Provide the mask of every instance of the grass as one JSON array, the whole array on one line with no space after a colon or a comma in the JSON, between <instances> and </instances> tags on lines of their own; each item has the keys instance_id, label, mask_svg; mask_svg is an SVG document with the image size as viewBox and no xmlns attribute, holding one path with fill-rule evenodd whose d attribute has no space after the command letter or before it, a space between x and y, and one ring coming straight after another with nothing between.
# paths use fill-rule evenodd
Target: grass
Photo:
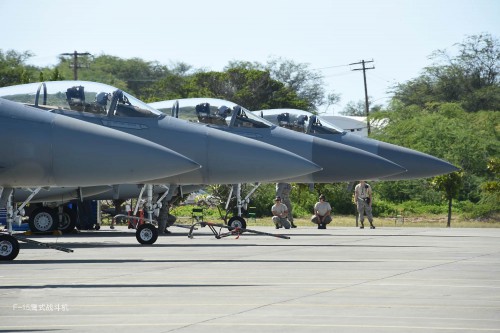
<instances>
[{"instance_id":1,"label":"grass","mask_svg":"<svg viewBox=\"0 0 500 333\"><path fill-rule=\"evenodd\" d=\"M393 217L374 217L374 223L376 227L427 227L446 228L447 220L447 214L441 214L437 215L431 214L425 215L405 216L404 219ZM456 214L452 216L451 225L452 228L500 228L500 216L496 215L489 219L475 220L465 219L460 215ZM334 215L333 220L330 224L331 227L356 227L356 217L353 215L346 216L342 215ZM174 209L170 212L178 218L178 223L187 224L191 223L191 213L192 206L185 206L183 207ZM270 217L251 219L245 217L248 227L255 226L274 226ZM205 221L216 223L222 223L223 221L218 212L214 210L207 210L205 216ZM296 217L293 222L300 227L313 226L309 217ZM108 225L109 221L104 218L102 222L103 225ZM365 227L369 224L365 218Z\"/></svg>"},{"instance_id":2,"label":"grass","mask_svg":"<svg viewBox=\"0 0 500 333\"><path fill-rule=\"evenodd\" d=\"M403 220L394 218L374 218L374 226L379 227L427 227L446 228L447 216L433 215L427 216L407 217ZM452 217L451 224L451 228L500 228L500 221L476 221L466 220L459 217ZM332 221L329 226L336 227L356 227L356 220L354 215L351 216L334 216ZM258 218L255 220L247 220L248 226L272 226L271 217L267 218ZM309 218L295 218L294 223L298 226L313 226ZM365 227L370 225L366 219L365 219Z\"/></svg>"},{"instance_id":3,"label":"grass","mask_svg":"<svg viewBox=\"0 0 500 333\"><path fill-rule=\"evenodd\" d=\"M426 216L405 217L404 220L393 218L382 218L380 217L374 218L374 226L379 227L427 227L446 228L447 216L435 215L428 215ZM452 215L451 228L500 228L500 223L498 220L492 221L482 221L466 220L458 216L454 218ZM333 220L330 224L331 227L356 227L356 220L354 215L351 216L333 216ZM248 227L255 226L273 226L270 216L264 218L246 219ZM294 219L294 223L300 227L310 227L314 226L309 218L300 217ZM222 223L221 217L205 217L205 221L216 223ZM179 223L191 223L191 218L187 216L183 217L178 217ZM367 219L365 219L365 226L369 225Z\"/></svg>"},{"instance_id":4,"label":"grass","mask_svg":"<svg viewBox=\"0 0 500 333\"><path fill-rule=\"evenodd\" d=\"M393 217L375 217L374 222L375 226L382 227L432 227L445 228L447 223L447 215L443 214L438 215L430 214L425 215L405 216L404 219ZM500 216L495 216L490 219L476 220L465 219L460 214L452 215L451 223L451 227L460 228L500 228ZM330 226L347 227L356 226L356 217L353 215L334 215ZM263 217L265 218L248 219L246 218L248 225L261 226L272 226L271 217ZM314 226L309 217L298 217L294 219L294 223L299 226ZM211 216L204 218L208 221L215 222L222 222L221 218L217 216ZM369 224L365 217L365 225Z\"/></svg>"}]
</instances>

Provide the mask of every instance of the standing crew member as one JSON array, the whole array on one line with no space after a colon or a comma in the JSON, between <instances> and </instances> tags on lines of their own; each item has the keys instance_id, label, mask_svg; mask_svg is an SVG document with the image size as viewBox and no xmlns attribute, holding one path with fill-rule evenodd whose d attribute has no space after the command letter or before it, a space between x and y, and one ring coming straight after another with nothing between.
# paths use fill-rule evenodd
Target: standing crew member
<instances>
[{"instance_id":1,"label":"standing crew member","mask_svg":"<svg viewBox=\"0 0 500 333\"><path fill-rule=\"evenodd\" d=\"M358 212L359 216L359 220L361 224L360 229L364 229L364 217L365 213L368 218L370 225L371 230L376 228L373 224L372 205L372 190L370 185L363 180L361 180L359 184L355 188L354 194Z\"/></svg>"}]
</instances>

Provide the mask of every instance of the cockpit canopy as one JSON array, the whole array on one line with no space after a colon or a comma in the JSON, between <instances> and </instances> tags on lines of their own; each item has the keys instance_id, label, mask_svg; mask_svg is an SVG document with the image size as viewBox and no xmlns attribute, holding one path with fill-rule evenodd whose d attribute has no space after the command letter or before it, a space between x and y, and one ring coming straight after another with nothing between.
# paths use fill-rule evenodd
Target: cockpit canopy
<instances>
[{"instance_id":1,"label":"cockpit canopy","mask_svg":"<svg viewBox=\"0 0 500 333\"><path fill-rule=\"evenodd\" d=\"M344 130L323 119L319 116L313 114L306 111L294 109L274 109L270 110L255 111L256 114L261 114L263 118L276 125L300 132L312 134L339 134L344 133Z\"/></svg>"},{"instance_id":2,"label":"cockpit canopy","mask_svg":"<svg viewBox=\"0 0 500 333\"><path fill-rule=\"evenodd\" d=\"M63 109L111 116L134 117L159 117L162 113L149 106L131 95L115 87L100 83L84 81L49 81L51 82L34 83L8 87L0 88L0 97L14 101L27 104L45 110Z\"/></svg>"},{"instance_id":3,"label":"cockpit canopy","mask_svg":"<svg viewBox=\"0 0 500 333\"><path fill-rule=\"evenodd\" d=\"M201 123L221 126L255 128L270 128L276 126L262 118L259 117L248 110L234 103L220 99L208 98L188 98L177 100L172 108L170 108L172 101L159 102L155 103L151 103L151 105L166 113L172 113L173 116L192 121L197 121Z\"/></svg>"}]
</instances>

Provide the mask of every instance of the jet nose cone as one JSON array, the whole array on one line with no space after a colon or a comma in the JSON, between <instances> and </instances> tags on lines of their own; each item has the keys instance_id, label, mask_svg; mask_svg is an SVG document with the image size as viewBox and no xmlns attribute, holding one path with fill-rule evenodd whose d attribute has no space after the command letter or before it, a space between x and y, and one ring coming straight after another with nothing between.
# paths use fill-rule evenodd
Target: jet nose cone
<instances>
[{"instance_id":1,"label":"jet nose cone","mask_svg":"<svg viewBox=\"0 0 500 333\"><path fill-rule=\"evenodd\" d=\"M402 174L385 177L381 178L384 180L405 180L412 179L427 178L458 171L459 169L453 165L445 161L430 155L406 148L383 142L380 142L378 148L378 155L382 156L405 167L408 171Z\"/></svg>"},{"instance_id":2,"label":"jet nose cone","mask_svg":"<svg viewBox=\"0 0 500 333\"><path fill-rule=\"evenodd\" d=\"M385 176L399 174L406 171L406 169L395 163L389 160L363 150L340 144L319 138L313 138L313 161L322 167L323 170L314 174L314 181L319 182L325 182L332 181L332 177L337 181L352 181L362 179L376 179Z\"/></svg>"},{"instance_id":3,"label":"jet nose cone","mask_svg":"<svg viewBox=\"0 0 500 333\"><path fill-rule=\"evenodd\" d=\"M210 135L211 146L219 148L209 156L209 162L212 167L216 168L218 172L211 172L211 179L213 180L221 174L219 182L224 183L252 182L263 181L273 181L277 179L284 179L312 173L319 171L322 168L309 160L288 151L263 142L217 130Z\"/></svg>"},{"instance_id":4,"label":"jet nose cone","mask_svg":"<svg viewBox=\"0 0 500 333\"><path fill-rule=\"evenodd\" d=\"M200 168L199 164L176 152L152 142L126 133L63 116L57 116L53 124L53 129L54 177L59 186L74 184L78 186L87 186L123 183L135 183L174 175Z\"/></svg>"}]
</instances>

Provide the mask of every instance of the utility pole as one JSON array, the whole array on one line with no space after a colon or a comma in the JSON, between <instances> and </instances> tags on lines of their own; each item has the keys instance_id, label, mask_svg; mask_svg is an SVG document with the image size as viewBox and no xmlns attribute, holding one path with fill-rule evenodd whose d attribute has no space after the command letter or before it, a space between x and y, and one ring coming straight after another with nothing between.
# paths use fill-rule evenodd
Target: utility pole
<instances>
[{"instance_id":1,"label":"utility pole","mask_svg":"<svg viewBox=\"0 0 500 333\"><path fill-rule=\"evenodd\" d=\"M91 54L87 52L83 53L78 53L76 50L72 53L62 53L61 56L73 56L73 63L69 66L73 68L73 70L74 80L78 80L78 75L77 71L80 67L78 64L78 56L84 56L91 55Z\"/></svg>"},{"instance_id":2,"label":"utility pole","mask_svg":"<svg viewBox=\"0 0 500 333\"><path fill-rule=\"evenodd\" d=\"M361 64L363 68L359 68L353 69L353 71L360 70L364 71L363 72L364 83L365 97L365 112L367 119L367 126L368 136L370 133L369 110L369 105L367 89L366 74L366 70L372 69L376 68L374 66L366 68L365 65L367 63L372 63L373 61L374 60L369 61L361 60L360 62L348 64L351 65L357 65Z\"/></svg>"}]
</instances>

